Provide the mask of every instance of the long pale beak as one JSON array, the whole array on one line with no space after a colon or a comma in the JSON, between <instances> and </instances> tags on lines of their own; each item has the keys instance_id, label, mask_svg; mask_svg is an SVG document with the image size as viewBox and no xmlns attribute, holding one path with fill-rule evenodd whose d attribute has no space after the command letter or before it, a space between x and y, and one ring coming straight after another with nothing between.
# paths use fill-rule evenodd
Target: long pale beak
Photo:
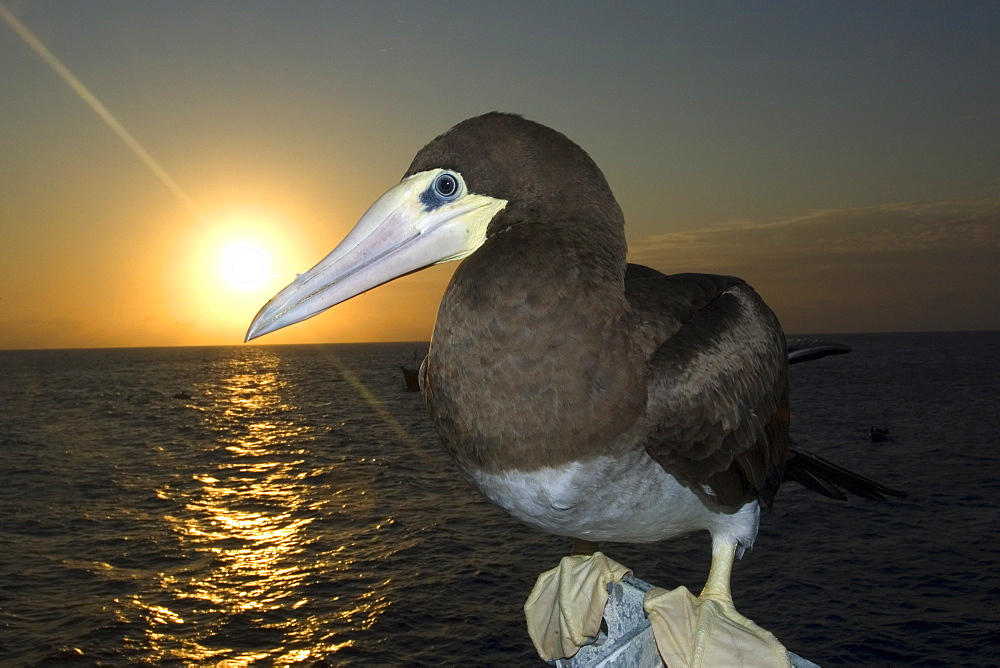
<instances>
[{"instance_id":1,"label":"long pale beak","mask_svg":"<svg viewBox=\"0 0 1000 668\"><path fill-rule=\"evenodd\" d=\"M464 191L464 183L460 196L450 202L429 204L425 196L435 179L444 170L437 169L412 175L388 191L373 204L343 241L328 255L311 269L302 274L265 304L253 319L246 336L247 341L314 316L335 305L398 277L435 264L463 258L475 251L485 240L485 231L491 219L506 205L506 201Z\"/></svg>"}]
</instances>

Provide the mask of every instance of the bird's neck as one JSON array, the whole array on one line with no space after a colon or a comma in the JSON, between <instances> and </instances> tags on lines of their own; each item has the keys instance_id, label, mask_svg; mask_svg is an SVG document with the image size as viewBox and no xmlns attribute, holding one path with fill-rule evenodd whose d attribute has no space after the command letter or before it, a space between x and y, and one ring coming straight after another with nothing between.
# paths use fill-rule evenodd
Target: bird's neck
<instances>
[{"instance_id":1,"label":"bird's neck","mask_svg":"<svg viewBox=\"0 0 1000 668\"><path fill-rule=\"evenodd\" d=\"M513 467L531 469L597 455L641 412L644 394L635 387L644 387L629 339L621 321L626 315L623 281L624 260L605 256L579 239L531 230L522 240L515 229L487 243L459 267L441 303L428 362L428 400L433 402L441 435L460 466L490 470ZM483 389L487 388L488 404L484 406Z\"/></svg>"}]
</instances>

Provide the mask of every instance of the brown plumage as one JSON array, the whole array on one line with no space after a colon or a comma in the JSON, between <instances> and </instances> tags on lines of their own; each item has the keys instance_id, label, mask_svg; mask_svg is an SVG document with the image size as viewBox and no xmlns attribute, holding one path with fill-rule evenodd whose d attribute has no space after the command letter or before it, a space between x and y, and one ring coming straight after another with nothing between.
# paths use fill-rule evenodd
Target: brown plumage
<instances>
[{"instance_id":1,"label":"brown plumage","mask_svg":"<svg viewBox=\"0 0 1000 668\"><path fill-rule=\"evenodd\" d=\"M443 443L467 479L493 501L526 523L583 540L657 540L705 528L717 539L748 546L756 532L758 499L770 507L781 482L790 479L833 498L843 498L842 489L876 501L896 492L794 448L789 433L786 341L776 316L751 287L738 278L697 274L665 275L651 268L626 264L624 217L601 170L580 147L558 132L513 114L490 113L462 122L418 151L402 182L378 201L342 246L268 303L252 324L248 339L313 315L361 291L433 261L463 257L442 299L428 356L420 369L424 394ZM428 260L425 255L381 269L439 233L479 229L472 209L449 209L474 200L491 212L474 245L460 245Z\"/></svg>"},{"instance_id":2,"label":"brown plumage","mask_svg":"<svg viewBox=\"0 0 1000 668\"><path fill-rule=\"evenodd\" d=\"M530 470L639 446L681 482L708 493L714 502L731 508L760 497L769 507L785 474L823 493L836 497L840 469L809 466L813 459L797 456L790 440L785 340L777 319L752 288L738 278L697 274L665 275L645 267L625 264L624 219L602 172L579 147L556 131L509 114L488 114L461 123L420 150L406 176L440 166L461 173L471 191L507 199L509 203L490 223L485 243L459 267L441 303L427 366L426 396L446 446L461 468L494 471L513 466ZM892 492L883 486L860 486L874 495Z\"/></svg>"}]
</instances>

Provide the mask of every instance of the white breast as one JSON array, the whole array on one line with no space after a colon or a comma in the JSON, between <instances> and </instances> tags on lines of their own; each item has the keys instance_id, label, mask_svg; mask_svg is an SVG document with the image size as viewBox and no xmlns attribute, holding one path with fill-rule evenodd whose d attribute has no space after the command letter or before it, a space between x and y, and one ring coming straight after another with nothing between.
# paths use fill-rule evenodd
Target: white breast
<instances>
[{"instance_id":1,"label":"white breast","mask_svg":"<svg viewBox=\"0 0 1000 668\"><path fill-rule=\"evenodd\" d=\"M529 471L514 469L499 473L467 472L475 485L487 498L521 521L551 533L594 541L631 542L654 542L706 529L717 539L734 540L744 547L751 545L757 530L759 510L756 500L736 509L710 506L685 485L669 474L643 450L639 449L621 457L602 456L557 467L546 467Z\"/></svg>"}]
</instances>

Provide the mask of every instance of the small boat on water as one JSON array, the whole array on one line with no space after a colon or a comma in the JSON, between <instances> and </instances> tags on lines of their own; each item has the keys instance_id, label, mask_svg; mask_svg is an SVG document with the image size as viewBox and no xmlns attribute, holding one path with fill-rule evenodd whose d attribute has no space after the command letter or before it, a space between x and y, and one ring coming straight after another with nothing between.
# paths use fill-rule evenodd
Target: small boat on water
<instances>
[{"instance_id":1,"label":"small boat on water","mask_svg":"<svg viewBox=\"0 0 1000 668\"><path fill-rule=\"evenodd\" d=\"M407 391L420 391L418 371L419 367L414 367L400 366L406 385Z\"/></svg>"},{"instance_id":2,"label":"small boat on water","mask_svg":"<svg viewBox=\"0 0 1000 668\"><path fill-rule=\"evenodd\" d=\"M870 427L868 435L869 440L874 443L890 441L889 428L886 426L878 427L874 425Z\"/></svg>"},{"instance_id":3,"label":"small boat on water","mask_svg":"<svg viewBox=\"0 0 1000 668\"><path fill-rule=\"evenodd\" d=\"M420 390L419 379L419 370L421 362L417 351L414 350L412 366L407 366L399 365L406 384L407 391L415 392Z\"/></svg>"}]
</instances>

